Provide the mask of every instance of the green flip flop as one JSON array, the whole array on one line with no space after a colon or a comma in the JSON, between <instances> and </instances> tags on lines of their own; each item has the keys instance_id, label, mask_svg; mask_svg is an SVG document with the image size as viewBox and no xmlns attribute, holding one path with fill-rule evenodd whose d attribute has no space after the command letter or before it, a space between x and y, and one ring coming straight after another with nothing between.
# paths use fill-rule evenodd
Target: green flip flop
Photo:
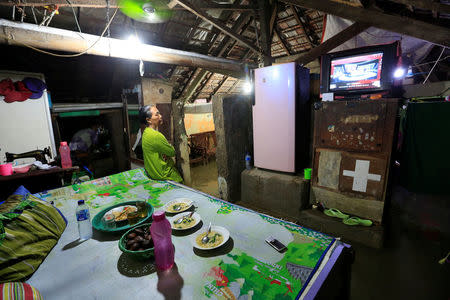
<instances>
[{"instance_id":1,"label":"green flip flop","mask_svg":"<svg viewBox=\"0 0 450 300\"><path fill-rule=\"evenodd\" d=\"M370 226L372 225L372 221L371 220L361 219L357 217L349 217L351 218L344 219L343 222L344 224L352 226L359 225L366 226Z\"/></svg>"},{"instance_id":2,"label":"green flip flop","mask_svg":"<svg viewBox=\"0 0 450 300\"><path fill-rule=\"evenodd\" d=\"M349 215L343 213L336 209L332 208L328 209L325 209L324 212L327 215L331 217L335 217L346 220L345 219L349 218Z\"/></svg>"}]
</instances>

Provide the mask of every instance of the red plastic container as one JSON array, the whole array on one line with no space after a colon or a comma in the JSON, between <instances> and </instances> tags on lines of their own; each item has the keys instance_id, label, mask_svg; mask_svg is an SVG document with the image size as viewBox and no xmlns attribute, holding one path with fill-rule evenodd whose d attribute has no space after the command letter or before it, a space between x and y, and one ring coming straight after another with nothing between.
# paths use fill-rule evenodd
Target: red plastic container
<instances>
[{"instance_id":1,"label":"red plastic container","mask_svg":"<svg viewBox=\"0 0 450 300\"><path fill-rule=\"evenodd\" d=\"M3 176L9 176L13 174L13 172L12 163L7 163L5 164L1 164L0 167L0 175Z\"/></svg>"},{"instance_id":2,"label":"red plastic container","mask_svg":"<svg viewBox=\"0 0 450 300\"><path fill-rule=\"evenodd\" d=\"M64 168L68 168L72 167L72 163L70 155L70 149L66 141L65 143L64 141L60 143L59 151L61 158L61 167Z\"/></svg>"},{"instance_id":3,"label":"red plastic container","mask_svg":"<svg viewBox=\"0 0 450 300\"><path fill-rule=\"evenodd\" d=\"M166 270L171 268L174 264L174 250L171 239L171 234L172 230L169 221L166 219L164 211L158 211L153 213L153 222L150 228L151 235L154 243L154 248L155 262L157 269L162 270Z\"/></svg>"}]
</instances>

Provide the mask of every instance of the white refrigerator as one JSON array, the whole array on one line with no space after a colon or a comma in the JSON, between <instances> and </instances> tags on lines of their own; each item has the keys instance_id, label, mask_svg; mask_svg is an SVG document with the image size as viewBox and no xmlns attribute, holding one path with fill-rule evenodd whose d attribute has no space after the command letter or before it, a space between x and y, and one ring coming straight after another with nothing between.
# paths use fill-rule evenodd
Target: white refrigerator
<instances>
[{"instance_id":1,"label":"white refrigerator","mask_svg":"<svg viewBox=\"0 0 450 300\"><path fill-rule=\"evenodd\" d=\"M260 68L255 70L255 100L253 109L254 167L293 173L298 171L301 166L301 162L306 154L304 144L308 142L305 135L309 129L309 121L305 119L305 113L310 112L307 106L309 99L309 70L294 63L288 63Z\"/></svg>"}]
</instances>

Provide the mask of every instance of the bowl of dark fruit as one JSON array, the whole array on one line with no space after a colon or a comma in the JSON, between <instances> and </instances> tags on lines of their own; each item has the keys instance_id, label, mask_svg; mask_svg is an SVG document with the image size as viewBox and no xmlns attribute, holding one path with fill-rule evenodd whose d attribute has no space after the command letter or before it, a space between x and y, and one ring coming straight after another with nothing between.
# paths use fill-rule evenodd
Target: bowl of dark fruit
<instances>
[{"instance_id":1,"label":"bowl of dark fruit","mask_svg":"<svg viewBox=\"0 0 450 300\"><path fill-rule=\"evenodd\" d=\"M150 230L150 223L146 223L135 227L129 230L120 238L119 243L119 248L122 252L133 255L137 258L148 258L154 255L154 246L153 241L151 237Z\"/></svg>"}]
</instances>

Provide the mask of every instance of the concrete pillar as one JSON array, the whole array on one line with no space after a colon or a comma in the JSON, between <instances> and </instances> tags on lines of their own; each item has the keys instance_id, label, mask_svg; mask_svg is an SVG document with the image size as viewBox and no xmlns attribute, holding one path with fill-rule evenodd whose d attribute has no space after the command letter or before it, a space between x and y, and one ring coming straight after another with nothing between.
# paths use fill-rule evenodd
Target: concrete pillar
<instances>
[{"instance_id":1,"label":"concrete pillar","mask_svg":"<svg viewBox=\"0 0 450 300\"><path fill-rule=\"evenodd\" d=\"M252 129L252 98L238 95L218 95L212 97L213 109L213 116L217 141L216 162L217 160L219 193L221 198L227 201L235 202L240 200L241 188L241 173L245 168L245 157L246 151L253 152Z\"/></svg>"}]
</instances>

